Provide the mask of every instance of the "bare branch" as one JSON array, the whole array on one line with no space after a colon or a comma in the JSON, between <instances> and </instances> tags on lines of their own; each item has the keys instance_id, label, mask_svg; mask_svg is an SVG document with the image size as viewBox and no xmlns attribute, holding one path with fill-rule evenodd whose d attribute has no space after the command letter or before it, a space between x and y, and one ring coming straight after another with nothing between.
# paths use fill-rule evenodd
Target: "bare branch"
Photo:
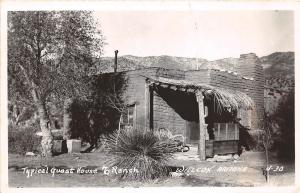
<instances>
[{"instance_id":1,"label":"bare branch","mask_svg":"<svg viewBox=\"0 0 300 193\"><path fill-rule=\"evenodd\" d=\"M27 72L23 66L19 63L18 64L18 65L21 69L25 77L25 78L28 83L28 85L32 86L31 85L32 81L30 79Z\"/></svg>"},{"instance_id":2,"label":"bare branch","mask_svg":"<svg viewBox=\"0 0 300 193\"><path fill-rule=\"evenodd\" d=\"M117 110L118 112L123 113L127 106L128 105L123 104L121 100L120 102L120 99L114 94L110 94L112 95L108 95L108 97L106 99L107 104L112 108Z\"/></svg>"}]
</instances>

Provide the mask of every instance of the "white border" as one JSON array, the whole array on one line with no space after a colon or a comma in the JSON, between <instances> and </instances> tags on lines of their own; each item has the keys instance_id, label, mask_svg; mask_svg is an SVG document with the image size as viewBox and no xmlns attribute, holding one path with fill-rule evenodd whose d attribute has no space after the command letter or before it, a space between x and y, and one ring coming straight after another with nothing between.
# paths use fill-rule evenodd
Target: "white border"
<instances>
[{"instance_id":1,"label":"white border","mask_svg":"<svg viewBox=\"0 0 300 193\"><path fill-rule=\"evenodd\" d=\"M189 1L185 0L169 1L170 0L160 1L119 1L79 1L81 0L73 1L60 1L34 0L30 1L12 0L4 0L2 4L5 10L15 11L28 10L83 10L81 9L90 10L95 10L99 11L103 10L108 11L122 11L126 10L130 11L163 10L179 10L183 11L196 10L260 10L295 10L296 6L299 6L299 3L295 2L279 1L275 2L269 1L248 1L250 2L242 1L238 2L228 1L197 1L193 0Z\"/></svg>"}]
</instances>

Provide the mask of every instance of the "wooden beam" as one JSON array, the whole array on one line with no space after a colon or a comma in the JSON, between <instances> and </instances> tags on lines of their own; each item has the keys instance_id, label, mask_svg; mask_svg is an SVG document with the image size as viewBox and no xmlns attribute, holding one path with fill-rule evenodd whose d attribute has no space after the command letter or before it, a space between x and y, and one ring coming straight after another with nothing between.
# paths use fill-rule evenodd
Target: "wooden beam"
<instances>
[{"instance_id":1,"label":"wooden beam","mask_svg":"<svg viewBox=\"0 0 300 193\"><path fill-rule=\"evenodd\" d=\"M197 102L198 102L199 120L199 136L198 151L199 157L201 161L204 161L206 157L205 155L205 151L206 127L205 121L204 108L204 97L201 91L197 91L196 94Z\"/></svg>"}]
</instances>

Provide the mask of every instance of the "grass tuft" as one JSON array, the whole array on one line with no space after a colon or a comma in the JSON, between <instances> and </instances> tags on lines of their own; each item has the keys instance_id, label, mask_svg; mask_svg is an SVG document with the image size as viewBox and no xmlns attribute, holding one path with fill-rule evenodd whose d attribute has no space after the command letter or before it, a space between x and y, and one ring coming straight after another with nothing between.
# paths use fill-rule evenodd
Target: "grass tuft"
<instances>
[{"instance_id":1,"label":"grass tuft","mask_svg":"<svg viewBox=\"0 0 300 193\"><path fill-rule=\"evenodd\" d=\"M119 168L127 168L131 169L136 168L139 172L131 173L122 173L120 178L127 179L137 180L141 181L150 180L168 175L171 170L167 167L169 159L172 158L174 152L176 151L175 144L170 141L166 140L160 140L160 138L151 131L145 131L134 129L125 129L123 130L117 131L110 135L107 140L107 149L109 156L108 164L111 167L117 166Z\"/></svg>"}]
</instances>

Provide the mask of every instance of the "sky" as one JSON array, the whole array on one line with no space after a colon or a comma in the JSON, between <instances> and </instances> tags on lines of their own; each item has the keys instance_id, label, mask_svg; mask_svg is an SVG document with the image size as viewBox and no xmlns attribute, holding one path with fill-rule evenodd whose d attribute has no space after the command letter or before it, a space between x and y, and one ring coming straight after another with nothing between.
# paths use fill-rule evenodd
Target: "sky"
<instances>
[{"instance_id":1,"label":"sky","mask_svg":"<svg viewBox=\"0 0 300 193\"><path fill-rule=\"evenodd\" d=\"M261 57L279 51L294 51L294 15L292 11L275 11L271 10L265 11L237 11L233 10L229 11L200 11L101 11L95 12L95 17L98 21L108 44L104 48L104 56L114 56L114 50L118 49L120 55L150 56L169 55L174 56L204 58L210 60L214 60L229 57L239 57L240 54L251 53L255 53Z\"/></svg>"}]
</instances>

